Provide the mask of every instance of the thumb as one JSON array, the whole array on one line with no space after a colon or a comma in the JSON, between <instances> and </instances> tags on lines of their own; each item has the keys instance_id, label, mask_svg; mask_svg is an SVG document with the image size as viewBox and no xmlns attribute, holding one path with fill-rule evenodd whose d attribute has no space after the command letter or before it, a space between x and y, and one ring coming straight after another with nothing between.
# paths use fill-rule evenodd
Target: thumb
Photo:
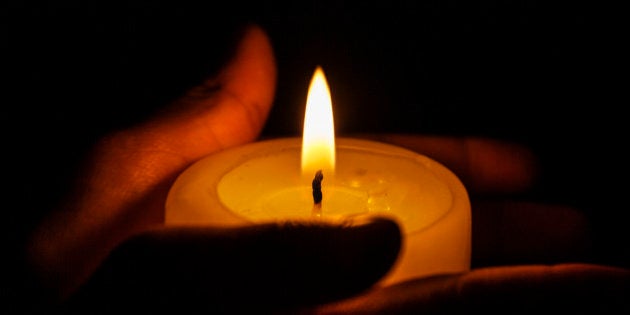
<instances>
[{"instance_id":1,"label":"thumb","mask_svg":"<svg viewBox=\"0 0 630 315\"><path fill-rule=\"evenodd\" d=\"M270 224L236 228L189 228L169 229L147 233L132 239L118 248L71 302L71 308L80 312L87 311L84 307L115 311L117 307L161 310L168 309L199 312L255 310L259 313L272 310L288 310L302 306L348 296L371 286L387 272L397 257L400 244L400 230L394 222L383 219L369 219L340 226L321 223L300 223Z\"/></svg>"},{"instance_id":2,"label":"thumb","mask_svg":"<svg viewBox=\"0 0 630 315\"><path fill-rule=\"evenodd\" d=\"M169 187L180 172L192 162L207 154L254 139L262 128L273 99L276 72L273 54L269 39L262 29L252 25L244 31L233 58L217 76L205 82L156 117L134 127L113 133L98 142L83 166L75 189L59 211L46 218L34 233L29 246L29 259L41 282L54 289L56 295L65 296L83 282L113 248L131 235L150 229L163 223L164 204Z\"/></svg>"},{"instance_id":3,"label":"thumb","mask_svg":"<svg viewBox=\"0 0 630 315\"><path fill-rule=\"evenodd\" d=\"M189 162L225 148L245 143L253 140L258 136L264 125L273 101L276 83L276 65L270 40L264 30L254 24L245 28L231 60L218 74L190 90L182 97L151 120L132 129L126 135L134 135L143 143L152 143L157 148L169 151Z\"/></svg>"}]
</instances>

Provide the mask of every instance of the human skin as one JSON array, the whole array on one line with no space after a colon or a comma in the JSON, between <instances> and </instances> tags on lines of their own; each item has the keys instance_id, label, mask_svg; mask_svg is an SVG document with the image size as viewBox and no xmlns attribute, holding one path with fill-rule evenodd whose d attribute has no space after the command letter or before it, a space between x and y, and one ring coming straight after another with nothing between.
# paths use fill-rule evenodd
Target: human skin
<instances>
[{"instance_id":1,"label":"human skin","mask_svg":"<svg viewBox=\"0 0 630 315\"><path fill-rule=\"evenodd\" d=\"M361 218L341 226L293 222L232 229L199 228L193 229L164 227L164 204L168 190L179 173L201 157L257 139L273 102L276 78L276 69L272 47L265 32L254 25L245 30L232 60L217 74L156 115L130 128L112 133L97 143L83 166L75 188L33 233L28 250L30 266L43 295L54 305L82 310L96 304L114 309L135 300L144 302L137 309L163 309L187 307L221 311L261 306L264 310L288 310L320 313L355 312L440 312L450 309L475 309L503 310L507 307L530 310L552 301L560 309L566 306L625 306L618 297L628 289L629 270L594 264L564 263L566 257L578 257L588 244L588 222L578 210L567 206L503 200L499 202L473 202L473 258L484 263L467 273L416 280L391 287L374 286L394 262L400 243L400 231L392 221L376 218ZM432 137L413 135L362 135L424 153L443 163L460 177L471 194L506 196L529 189L536 180L537 168L534 155L526 147L489 139ZM537 236L531 239L518 236L517 231L531 227ZM495 266L507 260L511 265ZM178 271L169 277L174 265ZM115 297L125 302L111 302ZM561 228L551 222L562 222Z\"/></svg>"}]
</instances>

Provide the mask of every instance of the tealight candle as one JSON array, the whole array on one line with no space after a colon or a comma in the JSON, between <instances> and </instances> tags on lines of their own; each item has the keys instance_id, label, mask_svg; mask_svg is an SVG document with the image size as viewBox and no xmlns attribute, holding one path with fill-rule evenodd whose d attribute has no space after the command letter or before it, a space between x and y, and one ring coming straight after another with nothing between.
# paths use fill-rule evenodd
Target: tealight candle
<instances>
[{"instance_id":1,"label":"tealight candle","mask_svg":"<svg viewBox=\"0 0 630 315\"><path fill-rule=\"evenodd\" d=\"M347 138L335 139L329 90L323 72L318 67L312 80L308 98L303 138L287 138L257 142L213 154L198 161L181 174L172 187L167 198L165 219L167 225L238 226L280 220L342 220L351 216L367 214L389 217L399 223L403 234L403 242L397 263L381 283L386 285L414 278L438 274L463 272L470 269L471 224L470 205L466 189L455 175L441 164L423 155L392 145L366 140Z\"/></svg>"}]
</instances>

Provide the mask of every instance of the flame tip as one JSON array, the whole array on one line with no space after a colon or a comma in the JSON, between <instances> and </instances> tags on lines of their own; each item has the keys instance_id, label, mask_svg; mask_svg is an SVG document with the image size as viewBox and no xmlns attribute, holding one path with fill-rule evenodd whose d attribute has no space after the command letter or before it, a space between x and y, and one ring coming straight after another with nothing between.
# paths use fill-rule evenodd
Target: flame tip
<instances>
[{"instance_id":1,"label":"flame tip","mask_svg":"<svg viewBox=\"0 0 630 315\"><path fill-rule=\"evenodd\" d=\"M302 157L302 171L312 175L311 171L323 168L330 171L334 171L335 159L335 151L334 128L331 97L329 87L324 73L322 67L318 65L313 74L309 88L306 105L303 136Z\"/></svg>"}]
</instances>

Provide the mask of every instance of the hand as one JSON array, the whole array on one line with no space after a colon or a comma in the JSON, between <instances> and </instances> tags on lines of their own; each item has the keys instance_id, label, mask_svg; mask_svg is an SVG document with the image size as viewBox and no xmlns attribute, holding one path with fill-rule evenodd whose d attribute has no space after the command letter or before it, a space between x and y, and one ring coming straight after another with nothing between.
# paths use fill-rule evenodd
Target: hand
<instances>
[{"instance_id":1,"label":"hand","mask_svg":"<svg viewBox=\"0 0 630 315\"><path fill-rule=\"evenodd\" d=\"M315 308L310 312L316 314L435 314L483 313L510 314L555 313L587 314L602 313L622 314L629 312L630 269L593 263L591 227L585 215L577 209L559 204L545 204L517 200L535 184L539 173L536 157L526 147L488 139L432 137L409 135L364 135L371 139L396 144L427 155L443 163L460 177L471 196L473 225L472 271L456 275L438 275L429 278L413 280L387 287L376 287L355 297Z\"/></svg>"},{"instance_id":2,"label":"hand","mask_svg":"<svg viewBox=\"0 0 630 315\"><path fill-rule=\"evenodd\" d=\"M164 204L168 190L178 174L194 161L208 154L256 139L265 121L274 96L276 70L271 46L265 33L255 26L246 29L233 58L217 76L204 82L157 116L132 128L109 135L96 145L79 178L76 189L62 206L44 221L31 239L29 260L43 295L54 303L64 302L64 311L83 313L106 312L120 309L164 310L212 310L275 307L327 301L353 293L372 284L385 273L396 258L400 240L399 228L387 220L356 220L343 226L286 224L272 224L236 229L195 228L164 228ZM357 267L354 262L372 260L372 264Z\"/></svg>"},{"instance_id":3,"label":"hand","mask_svg":"<svg viewBox=\"0 0 630 315\"><path fill-rule=\"evenodd\" d=\"M76 190L64 205L35 232L30 250L33 267L43 287L48 289L72 311L129 309L170 310L303 310L326 313L354 311L377 312L423 311L511 306L532 302L533 307L540 307L550 289L561 306L569 305L568 300L591 292L600 306L613 301L627 287L628 271L604 266L582 264L578 265L499 267L477 268L468 274L421 279L386 288L375 288L350 298L371 286L387 271L396 257L400 240L399 229L390 221L377 219L349 223L344 226L291 224L274 224L235 229L163 228L163 206L168 189L177 175L191 163L203 156L228 147L254 140L260 131L272 102L275 85L275 66L270 44L261 29L251 28L245 33L234 58L216 77L196 88L160 115L133 128L110 135L97 144ZM562 262L581 255L586 223L580 213L571 208L504 201L500 203L473 202L475 268L508 263ZM386 136L379 140L410 147L443 162L463 179L471 194L513 193L527 189L534 179L530 175L536 167L526 149L486 140L433 138L409 136ZM533 242L514 232L515 228L532 231L545 242ZM566 223L560 232L550 219ZM325 304L339 298L347 298L339 302Z\"/></svg>"}]
</instances>

